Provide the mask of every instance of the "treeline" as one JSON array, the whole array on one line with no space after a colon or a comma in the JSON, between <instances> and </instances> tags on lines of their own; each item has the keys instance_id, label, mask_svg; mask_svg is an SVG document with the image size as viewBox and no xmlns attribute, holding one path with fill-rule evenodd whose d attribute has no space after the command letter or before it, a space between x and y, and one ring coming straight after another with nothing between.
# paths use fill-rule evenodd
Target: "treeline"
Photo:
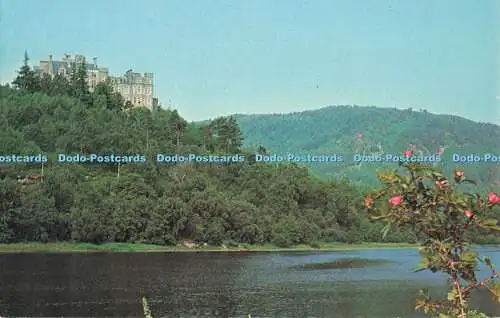
<instances>
[{"instance_id":1,"label":"treeline","mask_svg":"<svg viewBox=\"0 0 500 318\"><path fill-rule=\"evenodd\" d=\"M361 204L363 192L345 181L316 179L309 174L307 169L293 164L263 164L250 161L232 164L156 164L153 157L157 153L232 154L264 153L267 149L242 149L242 134L233 117L221 117L205 124L188 123L174 110L159 109L153 113L144 108L132 108L106 83L101 83L91 94L86 86L85 75L81 67L69 80L59 77L38 77L25 62L12 87L0 86L0 154L72 153L145 154L151 158L144 164L101 165L81 164L75 165L48 163L41 165L0 165L0 243L7 243L23 241L132 242L172 245L186 239L217 245L226 240L251 244L273 243L283 247L299 244L314 244L319 241L341 242L382 241L382 224L369 222ZM385 242L414 242L418 239L411 233L390 232ZM483 236L482 241L494 242L496 238ZM40 179L23 177L39 175ZM33 181L20 183L18 179Z\"/></svg>"}]
</instances>

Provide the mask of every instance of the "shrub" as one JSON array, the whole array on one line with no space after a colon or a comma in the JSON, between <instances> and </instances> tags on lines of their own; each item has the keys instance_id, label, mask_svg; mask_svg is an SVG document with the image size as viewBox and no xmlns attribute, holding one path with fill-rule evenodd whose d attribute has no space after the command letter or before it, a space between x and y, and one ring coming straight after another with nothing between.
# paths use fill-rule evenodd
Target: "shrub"
<instances>
[{"instance_id":1,"label":"shrub","mask_svg":"<svg viewBox=\"0 0 500 318\"><path fill-rule=\"evenodd\" d=\"M414 271L429 270L433 272L442 272L449 276L449 290L446 299L436 300L430 298L426 291L422 290L415 309L421 309L428 315L441 318L452 317L485 317L481 314L468 310L468 302L472 291L479 288L486 288L496 301L500 303L500 283L496 281L500 275L496 270L488 257L482 258L471 248L469 230L474 227L477 231L499 231L500 227L495 219L484 217L485 210L500 203L500 197L491 191L486 198L477 193L471 194L458 191L443 174L431 167L411 162L412 153L405 150L405 160L398 164L407 170L408 174L400 174L397 169L377 175L379 179L385 186L383 190L370 192L365 198L365 206L370 212L371 220L383 220L387 223L383 231L384 238L393 229L412 233L417 237L422 238L420 247L421 261ZM478 268L478 260L487 265L491 271L491 275L482 281L478 281L475 272ZM454 180L455 184L466 183L476 184L474 180L469 180L461 170L455 170Z\"/></svg>"},{"instance_id":2,"label":"shrub","mask_svg":"<svg viewBox=\"0 0 500 318\"><path fill-rule=\"evenodd\" d=\"M318 243L320 242L314 241L310 243L310 247L316 249L317 249L321 248L320 244Z\"/></svg>"}]
</instances>

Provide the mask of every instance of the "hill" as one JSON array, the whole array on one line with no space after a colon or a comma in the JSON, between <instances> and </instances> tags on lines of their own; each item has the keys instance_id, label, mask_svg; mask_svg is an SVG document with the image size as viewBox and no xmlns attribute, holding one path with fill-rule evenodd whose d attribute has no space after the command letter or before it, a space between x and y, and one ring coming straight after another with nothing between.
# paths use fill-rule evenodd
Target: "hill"
<instances>
[{"instance_id":1,"label":"hill","mask_svg":"<svg viewBox=\"0 0 500 318\"><path fill-rule=\"evenodd\" d=\"M194 154L205 157L239 153L252 158L251 153L242 148L241 133L233 118L218 118L206 125L188 123L174 110L161 109L154 113L142 107L128 109L120 96L112 92L107 82L100 85L90 94L83 81L68 82L61 78L44 78L42 84L34 77L23 76L16 89L0 86L0 216L0 243L35 241L47 242L54 241L142 243L174 245L188 239L215 245L272 243L281 247L322 242L346 242L381 241L381 224L369 223L362 208L360 192L349 184L321 180L311 177L306 169L293 164L279 165L257 164L251 161L227 163L160 163L156 154ZM114 155L138 162L59 162L60 154L68 156ZM414 242L417 237L394 230L387 240L395 242Z\"/></svg>"},{"instance_id":2,"label":"hill","mask_svg":"<svg viewBox=\"0 0 500 318\"><path fill-rule=\"evenodd\" d=\"M345 164L306 164L316 174L322 177L336 177L343 176L360 183L376 184L375 172L388 164L365 163L357 164L353 162L353 154L375 154L388 153L401 154L404 149L413 149L415 153L427 155L441 153L442 162L436 164L448 172L456 166L463 166L475 178L480 180L485 184L500 186L500 166L498 162L465 164L452 162L452 153L464 154L475 153L483 155L487 153L500 155L500 126L483 123L477 123L457 116L432 114L426 111L401 110L388 108L349 106L331 106L316 110L283 114L257 115L234 115L242 130L246 146L255 148L261 145L265 147L269 153L284 153L339 154L345 158Z\"/></svg>"},{"instance_id":3,"label":"hill","mask_svg":"<svg viewBox=\"0 0 500 318\"><path fill-rule=\"evenodd\" d=\"M174 110L161 109L154 112L125 103L121 95L113 91L109 83L99 83L91 93L88 88L83 62L69 81L60 75L39 78L25 63L14 83L14 88L0 85L0 243L35 241L47 242L54 241L141 243L173 245L187 239L219 246L225 241L252 244L272 243L281 247L302 244L317 246L318 242L369 242L382 241L383 223L369 222L362 204L363 191L347 183L334 180L321 180L310 175L308 170L294 163L273 165L255 162L252 149L245 148L241 131L234 117L219 117L206 124L188 123ZM302 143L312 140L318 142L317 134L328 133L323 126L306 135L300 135L301 126L291 120L285 125L281 124L281 137L268 144L275 149L287 137L300 136ZM394 230L384 240L395 242L416 242L419 238L410 232ZM188 162L160 162L158 155L194 156L201 159ZM478 236L470 230L476 242L498 242L498 238L491 236ZM280 127L279 120L274 119L261 127L262 132L269 134L269 127ZM340 134L346 136L339 145L348 149L348 132L345 128ZM321 145L308 143L301 147L321 151ZM354 117L346 127L358 125L361 120ZM313 127L317 116L304 127ZM287 132L287 127L295 127L294 134ZM62 160L60 156L73 158L71 162ZM233 162L219 160L237 157ZM328 139L321 139L323 145L328 145Z\"/></svg>"}]
</instances>

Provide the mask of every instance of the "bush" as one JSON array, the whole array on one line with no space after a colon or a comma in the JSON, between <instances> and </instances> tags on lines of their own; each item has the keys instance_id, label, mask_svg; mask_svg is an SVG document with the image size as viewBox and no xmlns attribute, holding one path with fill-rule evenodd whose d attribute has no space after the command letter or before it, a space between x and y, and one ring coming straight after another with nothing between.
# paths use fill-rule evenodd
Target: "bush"
<instances>
[{"instance_id":1,"label":"bush","mask_svg":"<svg viewBox=\"0 0 500 318\"><path fill-rule=\"evenodd\" d=\"M384 238L394 228L402 234L406 233L422 239L420 251L421 261L414 271L429 270L433 272L442 272L449 276L450 286L446 299L434 300L429 297L426 291L421 290L421 296L417 301L416 309L422 309L425 313L434 317L446 318L457 317L464 318L485 316L468 310L468 302L472 291L481 287L486 288L500 304L500 284L497 280L500 274L496 272L488 257L481 258L471 249L470 228L474 228L474 233L500 231L500 227L495 219L486 217L486 210L500 203L500 198L497 194L490 192L485 199L479 194L472 194L459 192L443 174L430 167L406 161L399 164L409 172L403 175L394 170L379 174L379 180L386 186L382 190L372 192L365 197L365 206L370 212L371 220L383 220L387 223L383 231ZM492 275L481 281L477 281L476 274L479 260L490 268ZM454 180L456 184L468 183L477 184L474 180L469 180L461 170L455 170ZM406 151L404 156L411 158L411 151ZM495 237L489 236L488 241L493 241Z\"/></svg>"},{"instance_id":2,"label":"bush","mask_svg":"<svg viewBox=\"0 0 500 318\"><path fill-rule=\"evenodd\" d=\"M315 241L310 243L310 247L313 248L317 249L321 248L320 244L317 242Z\"/></svg>"},{"instance_id":3,"label":"bush","mask_svg":"<svg viewBox=\"0 0 500 318\"><path fill-rule=\"evenodd\" d=\"M293 244L292 240L286 234L282 233L274 233L272 240L272 244L276 245L278 247L283 248L287 248L292 246Z\"/></svg>"}]
</instances>

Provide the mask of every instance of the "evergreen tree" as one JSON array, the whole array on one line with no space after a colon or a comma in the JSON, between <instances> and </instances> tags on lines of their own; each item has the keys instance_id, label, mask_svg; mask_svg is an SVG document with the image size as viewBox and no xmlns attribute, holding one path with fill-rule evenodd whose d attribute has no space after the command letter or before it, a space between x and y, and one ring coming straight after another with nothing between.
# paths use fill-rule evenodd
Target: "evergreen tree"
<instances>
[{"instance_id":1,"label":"evergreen tree","mask_svg":"<svg viewBox=\"0 0 500 318\"><path fill-rule=\"evenodd\" d=\"M16 88L27 91L27 92L32 93L36 92L40 90L40 80L35 71L30 68L28 64L29 59L27 51L25 51L24 58L24 63L18 72L18 76L14 80L12 83Z\"/></svg>"},{"instance_id":2,"label":"evergreen tree","mask_svg":"<svg viewBox=\"0 0 500 318\"><path fill-rule=\"evenodd\" d=\"M239 151L242 144L243 139L241 131L235 119L232 115L228 117L219 117L213 120L211 124L211 127L217 139L217 144L220 150L225 152L232 153Z\"/></svg>"},{"instance_id":3,"label":"evergreen tree","mask_svg":"<svg viewBox=\"0 0 500 318\"><path fill-rule=\"evenodd\" d=\"M45 94L51 96L53 96L53 82L52 78L49 74L45 73L41 76L40 81L40 91Z\"/></svg>"},{"instance_id":4,"label":"evergreen tree","mask_svg":"<svg viewBox=\"0 0 500 318\"><path fill-rule=\"evenodd\" d=\"M105 108L112 110L123 110L125 106L124 100L120 93L114 92L113 88L109 80L104 82L98 83L95 88L93 94L93 100L101 98L105 103Z\"/></svg>"},{"instance_id":5,"label":"evergreen tree","mask_svg":"<svg viewBox=\"0 0 500 318\"><path fill-rule=\"evenodd\" d=\"M62 75L58 74L56 74L52 80L52 87L51 89L52 95L70 95L71 91L71 87L70 83L67 78Z\"/></svg>"},{"instance_id":6,"label":"evergreen tree","mask_svg":"<svg viewBox=\"0 0 500 318\"><path fill-rule=\"evenodd\" d=\"M177 110L173 110L170 117L169 122L169 126L170 128L171 126L175 133L175 143L178 148L180 145L180 139L182 135L187 126L187 122L178 114Z\"/></svg>"},{"instance_id":7,"label":"evergreen tree","mask_svg":"<svg viewBox=\"0 0 500 318\"><path fill-rule=\"evenodd\" d=\"M70 82L72 93L72 95L82 101L86 106L92 106L92 97L90 93L89 88L87 81L88 77L85 64L86 63L84 58L79 65L73 71Z\"/></svg>"}]
</instances>

